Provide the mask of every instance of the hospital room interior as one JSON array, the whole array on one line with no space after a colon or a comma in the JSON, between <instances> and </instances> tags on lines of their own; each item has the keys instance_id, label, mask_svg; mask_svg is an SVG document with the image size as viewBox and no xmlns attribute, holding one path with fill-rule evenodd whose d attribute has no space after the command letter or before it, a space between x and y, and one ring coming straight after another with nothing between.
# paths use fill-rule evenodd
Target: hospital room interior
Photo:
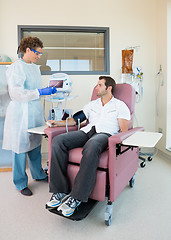
<instances>
[{"instance_id":1,"label":"hospital room interior","mask_svg":"<svg viewBox=\"0 0 171 240\"><path fill-rule=\"evenodd\" d=\"M107 0L103 2L97 0L77 1L62 1L57 0L41 1L10 1L0 0L0 183L1 187L0 200L0 240L15 239L21 240L42 239L72 239L141 240L171 240L171 223L171 156L171 0ZM114 96L127 104L131 114L131 123L126 133L120 132L109 138L108 148L100 156L100 162L104 155L107 157L105 170L99 165L97 172L95 185L87 203L81 203L70 217L63 216L57 209L47 209L46 204L50 199L52 194L49 190L49 181L34 181L27 160L26 169L28 177L28 186L32 192L32 196L25 196L18 191L13 182L13 169L12 150L3 149L4 129L6 111L11 100L9 96L7 78L7 72L18 59L23 57L22 52L18 51L21 40L30 36L39 38L43 43L42 53L30 48L31 55L40 55L35 67L40 69L41 88L38 92L43 114L44 122L38 126L28 127L27 134L31 134L33 142L36 135L42 139L41 146L41 163L44 171L49 177L52 158L52 138L57 134L79 130L81 123L79 118L76 126L69 126L68 118L72 117L91 101L96 101L93 95L99 81L99 76L110 76L116 81ZM82 153L70 150L69 157L72 161L68 163L68 177L72 187L75 176L75 169L79 169L79 165L73 161L73 157ZM44 123L50 120L60 121L65 119L65 127L51 127ZM42 94L43 89L51 87L57 89L49 95ZM63 83L58 87L57 82ZM9 138L14 139L12 137L9 132Z\"/></svg>"}]
</instances>

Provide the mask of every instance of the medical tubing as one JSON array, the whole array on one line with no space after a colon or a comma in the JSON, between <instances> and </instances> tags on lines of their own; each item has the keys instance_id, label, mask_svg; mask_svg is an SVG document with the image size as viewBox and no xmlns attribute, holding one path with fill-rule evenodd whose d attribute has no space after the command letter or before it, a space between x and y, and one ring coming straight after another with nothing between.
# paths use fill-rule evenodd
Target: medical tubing
<instances>
[{"instance_id":1,"label":"medical tubing","mask_svg":"<svg viewBox=\"0 0 171 240\"><path fill-rule=\"evenodd\" d=\"M44 121L46 122L47 121L45 117L45 99L44 97L43 105L43 109Z\"/></svg>"},{"instance_id":2,"label":"medical tubing","mask_svg":"<svg viewBox=\"0 0 171 240\"><path fill-rule=\"evenodd\" d=\"M80 118L78 118L78 130L80 130Z\"/></svg>"},{"instance_id":3,"label":"medical tubing","mask_svg":"<svg viewBox=\"0 0 171 240\"><path fill-rule=\"evenodd\" d=\"M68 116L66 119L66 131L68 134L68 126L67 122L69 118Z\"/></svg>"},{"instance_id":4,"label":"medical tubing","mask_svg":"<svg viewBox=\"0 0 171 240\"><path fill-rule=\"evenodd\" d=\"M54 109L54 98L52 96L52 109Z\"/></svg>"},{"instance_id":5,"label":"medical tubing","mask_svg":"<svg viewBox=\"0 0 171 240\"><path fill-rule=\"evenodd\" d=\"M161 70L156 74L156 80L158 80L158 82L156 94L156 115L158 116L159 115L158 104L158 100L159 94L160 86L163 86L164 85L164 81ZM161 78L162 76L162 80L161 82Z\"/></svg>"},{"instance_id":6,"label":"medical tubing","mask_svg":"<svg viewBox=\"0 0 171 240\"><path fill-rule=\"evenodd\" d=\"M66 104L66 99L65 97L64 105L64 109L63 110L65 114Z\"/></svg>"},{"instance_id":7,"label":"medical tubing","mask_svg":"<svg viewBox=\"0 0 171 240\"><path fill-rule=\"evenodd\" d=\"M159 115L158 106L158 98L160 86L160 78L157 86L156 99L156 115L158 116ZM156 78L157 80L157 75Z\"/></svg>"}]
</instances>

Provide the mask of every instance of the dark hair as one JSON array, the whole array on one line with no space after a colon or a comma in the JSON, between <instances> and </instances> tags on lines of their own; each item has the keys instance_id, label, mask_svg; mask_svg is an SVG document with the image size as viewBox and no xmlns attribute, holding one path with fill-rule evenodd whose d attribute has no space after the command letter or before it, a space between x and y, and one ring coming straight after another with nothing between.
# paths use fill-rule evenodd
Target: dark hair
<instances>
[{"instance_id":1,"label":"dark hair","mask_svg":"<svg viewBox=\"0 0 171 240\"><path fill-rule=\"evenodd\" d=\"M106 90L109 86L112 86L112 92L111 90L112 94L114 94L114 90L116 85L116 83L114 79L108 76L100 76L99 79L100 80L104 79L105 81Z\"/></svg>"},{"instance_id":2,"label":"dark hair","mask_svg":"<svg viewBox=\"0 0 171 240\"><path fill-rule=\"evenodd\" d=\"M37 47L43 48L43 44L41 40L39 38L35 37L26 37L22 39L18 48L18 51L22 53L25 53L27 48L31 48L35 50L37 48L39 48Z\"/></svg>"}]
</instances>

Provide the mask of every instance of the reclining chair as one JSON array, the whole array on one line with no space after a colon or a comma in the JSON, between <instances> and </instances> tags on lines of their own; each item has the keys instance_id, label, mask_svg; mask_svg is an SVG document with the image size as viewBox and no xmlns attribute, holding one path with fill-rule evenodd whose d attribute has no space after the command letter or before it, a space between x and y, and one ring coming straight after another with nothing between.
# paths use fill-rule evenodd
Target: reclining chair
<instances>
[{"instance_id":1,"label":"reclining chair","mask_svg":"<svg viewBox=\"0 0 171 240\"><path fill-rule=\"evenodd\" d=\"M131 85L127 84L116 84L114 95L117 98L125 102L130 110L131 116L130 126L128 131L119 133L110 137L108 141L108 149L101 154L98 167L96 176L96 180L94 188L89 198L90 202L89 206L83 203L79 207L70 218L74 220L80 220L85 217L89 213L85 213L87 208L91 209L94 203L98 201L105 201L106 196L108 198L108 202L106 207L105 216L105 223L108 227L111 224L113 203L128 183L133 188L135 178L135 174L138 168L139 162L139 147L126 146L122 145L122 141L137 131L142 131L145 129L138 127L133 129L133 115L134 111L136 94L134 90ZM70 182L71 187L72 187L75 177L79 169L79 166L82 155L82 148L76 148L69 151L69 158L68 167L67 171ZM55 128L46 128L44 131L48 137L49 165L50 168L51 153L51 149L52 141L53 137L62 133L66 132L66 127L57 127ZM78 129L77 126L68 127L68 131L73 131ZM94 88L91 100L97 99ZM53 212L60 215L56 210L49 210ZM83 212L79 214L77 212ZM83 208L81 211L81 206Z\"/></svg>"}]
</instances>

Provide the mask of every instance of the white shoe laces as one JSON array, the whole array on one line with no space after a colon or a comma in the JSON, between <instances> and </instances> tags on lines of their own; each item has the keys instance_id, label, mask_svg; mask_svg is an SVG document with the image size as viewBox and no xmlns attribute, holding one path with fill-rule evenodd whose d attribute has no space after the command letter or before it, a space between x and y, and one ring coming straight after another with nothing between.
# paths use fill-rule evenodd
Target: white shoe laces
<instances>
[{"instance_id":1,"label":"white shoe laces","mask_svg":"<svg viewBox=\"0 0 171 240\"><path fill-rule=\"evenodd\" d=\"M78 200L77 200L72 197L70 197L66 203L66 205L67 205L71 208L75 208L82 202Z\"/></svg>"},{"instance_id":2,"label":"white shoe laces","mask_svg":"<svg viewBox=\"0 0 171 240\"><path fill-rule=\"evenodd\" d=\"M60 200L66 195L63 193L53 193L52 198L51 196L51 200Z\"/></svg>"}]
</instances>

